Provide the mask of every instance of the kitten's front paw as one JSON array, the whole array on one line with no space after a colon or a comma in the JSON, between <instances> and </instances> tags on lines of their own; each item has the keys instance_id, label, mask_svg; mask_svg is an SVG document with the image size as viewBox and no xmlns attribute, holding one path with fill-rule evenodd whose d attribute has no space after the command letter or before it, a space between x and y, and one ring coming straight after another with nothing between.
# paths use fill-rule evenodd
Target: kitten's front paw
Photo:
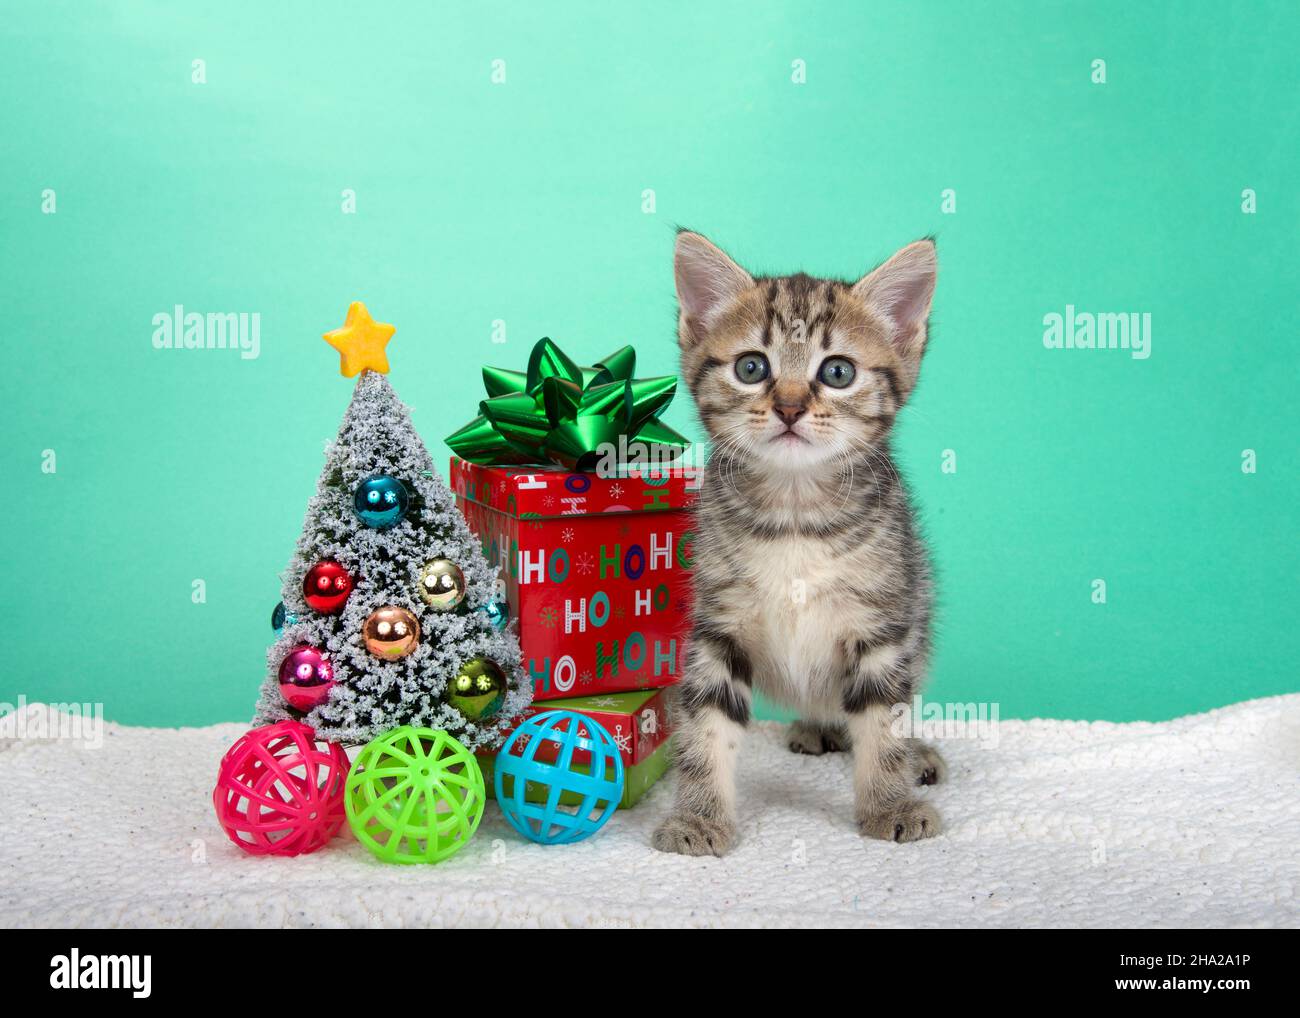
<instances>
[{"instance_id":1,"label":"kitten's front paw","mask_svg":"<svg viewBox=\"0 0 1300 1018\"><path fill-rule=\"evenodd\" d=\"M916 772L918 785L931 785L939 783L946 779L947 767L940 753L932 747L919 742L913 746L913 758Z\"/></svg>"},{"instance_id":2,"label":"kitten's front paw","mask_svg":"<svg viewBox=\"0 0 1300 1018\"><path fill-rule=\"evenodd\" d=\"M858 818L859 832L866 837L903 842L919 840L932 837L941 832L941 825L937 811L930 805L919 800L905 799L886 810L871 816Z\"/></svg>"},{"instance_id":3,"label":"kitten's front paw","mask_svg":"<svg viewBox=\"0 0 1300 1018\"><path fill-rule=\"evenodd\" d=\"M819 755L829 752L847 751L850 747L847 730L841 726L826 726L800 720L791 724L788 737L789 748L796 753L811 755Z\"/></svg>"},{"instance_id":4,"label":"kitten's front paw","mask_svg":"<svg viewBox=\"0 0 1300 1018\"><path fill-rule=\"evenodd\" d=\"M735 830L733 824L688 813L673 813L655 831L651 844L659 851L693 856L710 855L721 856L730 850L734 840Z\"/></svg>"}]
</instances>

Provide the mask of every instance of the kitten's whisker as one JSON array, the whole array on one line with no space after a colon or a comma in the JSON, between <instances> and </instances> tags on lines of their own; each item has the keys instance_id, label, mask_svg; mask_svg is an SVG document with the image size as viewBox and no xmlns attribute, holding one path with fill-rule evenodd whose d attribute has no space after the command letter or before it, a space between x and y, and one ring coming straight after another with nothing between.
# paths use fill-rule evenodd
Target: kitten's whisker
<instances>
[{"instance_id":1,"label":"kitten's whisker","mask_svg":"<svg viewBox=\"0 0 1300 1018\"><path fill-rule=\"evenodd\" d=\"M889 472L896 484L902 485L902 480L890 457L886 455L875 445L852 436L846 436L848 443L860 453L865 455L865 462L873 469L873 478L876 478L873 464L878 463ZM875 480L878 486L878 479Z\"/></svg>"}]
</instances>

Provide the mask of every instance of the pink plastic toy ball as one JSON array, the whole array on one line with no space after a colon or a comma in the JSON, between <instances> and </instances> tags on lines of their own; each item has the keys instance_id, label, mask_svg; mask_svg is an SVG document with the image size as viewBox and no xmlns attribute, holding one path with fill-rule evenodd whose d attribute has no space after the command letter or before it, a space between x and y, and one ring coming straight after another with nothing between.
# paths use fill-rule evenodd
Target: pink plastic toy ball
<instances>
[{"instance_id":1,"label":"pink plastic toy ball","mask_svg":"<svg viewBox=\"0 0 1300 1018\"><path fill-rule=\"evenodd\" d=\"M312 728L298 721L284 721L249 731L231 746L221 761L213 800L219 823L234 843L251 854L290 856L313 852L325 845L345 823L344 789L350 763L342 747L318 740Z\"/></svg>"}]
</instances>

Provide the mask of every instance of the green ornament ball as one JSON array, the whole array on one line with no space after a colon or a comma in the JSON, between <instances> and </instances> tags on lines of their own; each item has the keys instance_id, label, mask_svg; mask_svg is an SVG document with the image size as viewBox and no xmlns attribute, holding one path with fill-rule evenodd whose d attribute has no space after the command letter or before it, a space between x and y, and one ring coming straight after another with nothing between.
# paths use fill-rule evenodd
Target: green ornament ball
<instances>
[{"instance_id":1,"label":"green ornament ball","mask_svg":"<svg viewBox=\"0 0 1300 1018\"><path fill-rule=\"evenodd\" d=\"M508 689L508 680L500 666L488 658L476 657L465 663L447 684L446 701L470 721L481 721L496 715L503 707Z\"/></svg>"},{"instance_id":2,"label":"green ornament ball","mask_svg":"<svg viewBox=\"0 0 1300 1018\"><path fill-rule=\"evenodd\" d=\"M476 831L484 811L485 789L482 773L474 755L444 731L402 725L368 743L353 762L344 791L347 819L357 839L382 861L396 863L436 863L447 859L463 848Z\"/></svg>"}]
</instances>

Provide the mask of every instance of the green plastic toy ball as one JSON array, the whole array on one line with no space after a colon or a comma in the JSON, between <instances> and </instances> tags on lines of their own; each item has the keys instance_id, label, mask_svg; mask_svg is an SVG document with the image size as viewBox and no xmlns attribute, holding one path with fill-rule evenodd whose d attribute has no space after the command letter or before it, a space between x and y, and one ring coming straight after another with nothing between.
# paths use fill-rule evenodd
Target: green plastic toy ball
<instances>
[{"instance_id":1,"label":"green plastic toy ball","mask_svg":"<svg viewBox=\"0 0 1300 1018\"><path fill-rule=\"evenodd\" d=\"M443 731L402 725L367 744L353 763L346 784L345 812L354 835L376 856L384 862L411 863L436 863L451 857L465 845L477 829L484 810L485 788L481 770L474 756L461 743Z\"/></svg>"}]
</instances>

